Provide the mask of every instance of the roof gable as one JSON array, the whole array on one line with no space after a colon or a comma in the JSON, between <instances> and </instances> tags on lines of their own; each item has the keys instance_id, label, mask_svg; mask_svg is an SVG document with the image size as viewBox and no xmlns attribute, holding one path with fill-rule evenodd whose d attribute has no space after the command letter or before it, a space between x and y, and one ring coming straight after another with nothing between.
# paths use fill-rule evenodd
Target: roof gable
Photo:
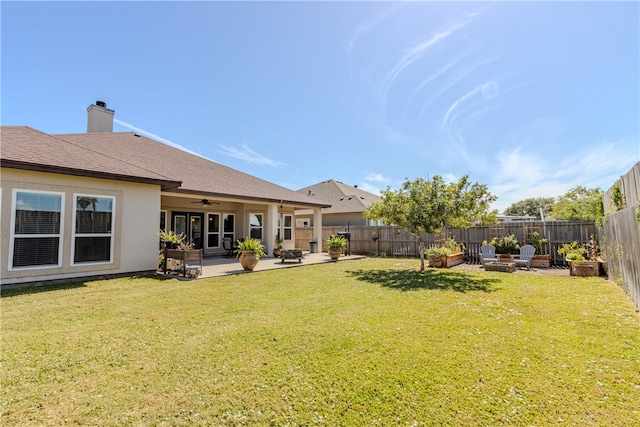
<instances>
[{"instance_id":1,"label":"roof gable","mask_svg":"<svg viewBox=\"0 0 640 427\"><path fill-rule=\"evenodd\" d=\"M90 177L156 184L161 185L164 189L179 187L180 181L162 173L141 167L131 162L114 157L66 139L51 135L26 126L1 126L0 131L0 136L2 144L0 155L1 166L14 168Z\"/></svg>"},{"instance_id":2,"label":"roof gable","mask_svg":"<svg viewBox=\"0 0 640 427\"><path fill-rule=\"evenodd\" d=\"M380 201L381 197L365 191L353 186L347 185L341 182L331 179L297 190L297 192L310 198L319 200L332 206L326 209L322 212L329 213L363 212L374 202Z\"/></svg>"}]
</instances>

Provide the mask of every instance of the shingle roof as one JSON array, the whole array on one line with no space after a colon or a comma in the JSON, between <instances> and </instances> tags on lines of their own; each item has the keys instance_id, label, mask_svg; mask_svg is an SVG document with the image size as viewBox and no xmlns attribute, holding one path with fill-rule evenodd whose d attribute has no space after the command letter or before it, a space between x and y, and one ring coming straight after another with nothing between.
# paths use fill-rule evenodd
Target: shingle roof
<instances>
[{"instance_id":1,"label":"shingle roof","mask_svg":"<svg viewBox=\"0 0 640 427\"><path fill-rule=\"evenodd\" d=\"M7 167L83 176L87 176L135 182L141 182L161 185L165 189L174 188L180 185L179 180L162 173L151 170L106 154L94 149L54 135L50 135L26 126L1 126L0 131L0 163L3 167Z\"/></svg>"},{"instance_id":2,"label":"shingle roof","mask_svg":"<svg viewBox=\"0 0 640 427\"><path fill-rule=\"evenodd\" d=\"M241 200L250 200L276 202L315 207L326 207L330 205L303 196L296 192L212 161L131 132L115 133L100 133L66 134L56 135L57 137L102 153L121 162L125 162L139 168L157 172L182 182L181 186L175 192Z\"/></svg>"},{"instance_id":3,"label":"shingle roof","mask_svg":"<svg viewBox=\"0 0 640 427\"><path fill-rule=\"evenodd\" d=\"M324 213L364 212L372 202L380 201L381 197L365 191L353 186L347 185L341 182L331 179L297 190L297 192L311 199L316 199L332 206L323 210Z\"/></svg>"}]
</instances>

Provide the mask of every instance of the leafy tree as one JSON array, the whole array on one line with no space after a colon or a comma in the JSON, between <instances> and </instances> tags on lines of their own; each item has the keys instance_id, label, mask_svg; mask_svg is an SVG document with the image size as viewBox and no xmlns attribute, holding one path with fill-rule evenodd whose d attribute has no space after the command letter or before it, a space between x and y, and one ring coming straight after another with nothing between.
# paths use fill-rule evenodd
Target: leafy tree
<instances>
[{"instance_id":1,"label":"leafy tree","mask_svg":"<svg viewBox=\"0 0 640 427\"><path fill-rule=\"evenodd\" d=\"M545 217L549 216L555 204L555 199L552 197L539 197L537 198L530 198L522 200L512 204L504 210L504 214L507 215L530 216L534 216L541 220L540 209L542 208Z\"/></svg>"},{"instance_id":2,"label":"leafy tree","mask_svg":"<svg viewBox=\"0 0 640 427\"><path fill-rule=\"evenodd\" d=\"M411 233L418 239L421 264L420 271L424 271L424 247L423 234L437 232L447 225L458 227L469 227L478 222L484 223L496 222L497 210L489 211L489 204L498 199L488 191L487 186L476 183L470 183L468 175L463 176L457 183L446 183L442 177L436 175L429 181L417 177L414 181L406 180L400 189L394 190L388 187L382 194L381 200L370 205L364 216L371 219L382 220L386 223L400 226Z\"/></svg>"},{"instance_id":3,"label":"leafy tree","mask_svg":"<svg viewBox=\"0 0 640 427\"><path fill-rule=\"evenodd\" d=\"M554 218L564 220L592 220L599 223L604 215L602 201L603 191L598 188L588 189L582 186L578 186L571 189L564 195L559 197L551 213Z\"/></svg>"}]
</instances>

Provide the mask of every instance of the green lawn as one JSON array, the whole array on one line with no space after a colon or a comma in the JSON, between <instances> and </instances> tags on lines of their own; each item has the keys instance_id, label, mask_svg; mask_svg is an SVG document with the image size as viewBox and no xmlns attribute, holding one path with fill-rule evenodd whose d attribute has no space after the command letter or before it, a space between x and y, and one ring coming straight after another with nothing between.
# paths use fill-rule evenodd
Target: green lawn
<instances>
[{"instance_id":1,"label":"green lawn","mask_svg":"<svg viewBox=\"0 0 640 427\"><path fill-rule=\"evenodd\" d=\"M6 292L1 301L1 425L315 425L527 425L631 426L640 424L640 318L620 288L604 279L442 270L418 273L418 260L366 259L191 281L157 278L114 279L28 292Z\"/></svg>"}]
</instances>

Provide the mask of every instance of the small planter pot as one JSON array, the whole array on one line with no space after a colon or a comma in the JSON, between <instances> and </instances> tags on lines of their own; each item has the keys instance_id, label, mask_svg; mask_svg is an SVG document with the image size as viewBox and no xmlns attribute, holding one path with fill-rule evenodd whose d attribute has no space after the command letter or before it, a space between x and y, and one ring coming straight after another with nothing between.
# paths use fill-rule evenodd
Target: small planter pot
<instances>
[{"instance_id":1,"label":"small planter pot","mask_svg":"<svg viewBox=\"0 0 640 427\"><path fill-rule=\"evenodd\" d=\"M244 270L252 271L258 263L259 259L256 252L252 251L242 251L239 257L239 261Z\"/></svg>"}]
</instances>

